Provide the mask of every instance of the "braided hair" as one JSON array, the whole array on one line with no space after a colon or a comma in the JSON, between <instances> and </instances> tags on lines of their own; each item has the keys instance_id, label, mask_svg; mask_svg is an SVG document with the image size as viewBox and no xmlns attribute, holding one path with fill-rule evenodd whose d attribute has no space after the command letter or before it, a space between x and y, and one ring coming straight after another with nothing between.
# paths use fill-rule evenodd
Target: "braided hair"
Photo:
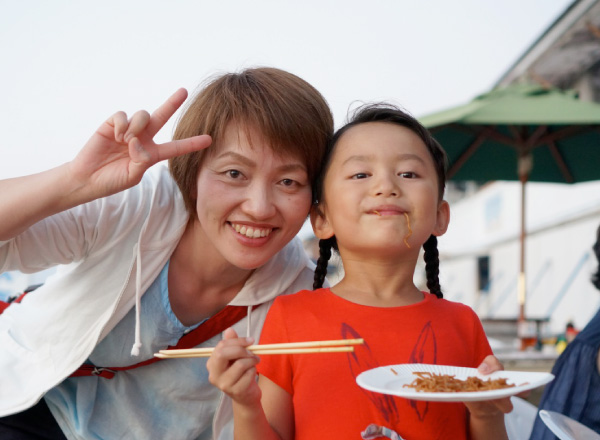
<instances>
[{"instance_id":1,"label":"braided hair","mask_svg":"<svg viewBox=\"0 0 600 440\"><path fill-rule=\"evenodd\" d=\"M323 201L323 185L326 173L329 167L334 149L341 136L350 128L360 124L371 122L386 122L396 124L408 128L420 137L432 157L438 180L438 188L439 200L443 199L446 180L447 158L445 151L429 132L416 118L397 107L387 103L376 103L360 106L354 113L347 124L337 130L328 145L322 165L313 185L313 203L318 210L318 204ZM439 253L437 247L437 238L432 234L423 246L428 290L439 298L443 297L439 280ZM331 249L338 251L336 240L333 236L327 239L320 239L319 244L319 256L315 273L313 289L322 287L327 271L327 267L331 254Z\"/></svg>"},{"instance_id":2,"label":"braided hair","mask_svg":"<svg viewBox=\"0 0 600 440\"><path fill-rule=\"evenodd\" d=\"M321 288L323 285L327 272L328 263L331 257L332 253L332 249L337 250L337 244L334 236L330 238L319 240L319 258L318 258L315 270L314 277L313 289L315 290Z\"/></svg>"},{"instance_id":3,"label":"braided hair","mask_svg":"<svg viewBox=\"0 0 600 440\"><path fill-rule=\"evenodd\" d=\"M442 298L443 295L439 281L439 253L437 247L437 237L431 234L427 241L423 245L424 253L425 269L427 281L427 287L431 293L436 295L438 298Z\"/></svg>"}]
</instances>

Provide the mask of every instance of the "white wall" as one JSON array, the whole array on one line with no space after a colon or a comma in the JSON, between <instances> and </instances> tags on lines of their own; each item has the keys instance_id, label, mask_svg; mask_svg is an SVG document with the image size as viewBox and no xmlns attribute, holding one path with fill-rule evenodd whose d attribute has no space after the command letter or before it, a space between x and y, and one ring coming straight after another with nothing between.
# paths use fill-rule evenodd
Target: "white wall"
<instances>
[{"instance_id":1,"label":"white wall","mask_svg":"<svg viewBox=\"0 0 600 440\"><path fill-rule=\"evenodd\" d=\"M567 321L574 321L576 328L582 328L600 307L600 293L590 284L590 277L597 267L597 262L591 250L600 222L600 181L576 185L528 184L526 193L527 207L526 274L528 295L526 309L526 317L541 318L551 315L549 330L554 333L562 332ZM518 317L517 281L519 265L520 203L520 184L516 182L498 182L488 185L472 196L451 206L452 219L448 233L440 238L441 280L446 297L471 305L481 317L514 318ZM490 255L490 292L484 295L478 291L477 256Z\"/></svg>"}]
</instances>

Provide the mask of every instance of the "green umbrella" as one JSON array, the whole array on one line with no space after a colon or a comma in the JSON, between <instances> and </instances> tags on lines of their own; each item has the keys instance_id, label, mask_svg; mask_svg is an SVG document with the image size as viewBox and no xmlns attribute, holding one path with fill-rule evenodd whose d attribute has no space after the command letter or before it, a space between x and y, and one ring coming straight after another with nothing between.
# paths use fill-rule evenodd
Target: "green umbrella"
<instances>
[{"instance_id":1,"label":"green umbrella","mask_svg":"<svg viewBox=\"0 0 600 440\"><path fill-rule=\"evenodd\" d=\"M520 180L522 184L519 294L520 320L524 320L526 295L525 286L525 186L527 181L573 183L600 179L600 104L581 101L575 92L544 88L538 85L519 84L493 90L476 98L467 104L420 118L421 123L428 127L447 152L449 161L448 178L452 180L467 180L483 182L497 180Z\"/></svg>"}]
</instances>

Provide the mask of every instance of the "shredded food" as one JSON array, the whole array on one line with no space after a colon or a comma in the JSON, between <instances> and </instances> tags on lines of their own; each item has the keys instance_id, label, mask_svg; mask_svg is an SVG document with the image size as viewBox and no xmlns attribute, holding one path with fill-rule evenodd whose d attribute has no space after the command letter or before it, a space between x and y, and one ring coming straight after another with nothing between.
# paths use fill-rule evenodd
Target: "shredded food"
<instances>
[{"instance_id":1,"label":"shredded food","mask_svg":"<svg viewBox=\"0 0 600 440\"><path fill-rule=\"evenodd\" d=\"M406 219L407 223L408 232L406 236L404 238L404 242L408 249L409 248L410 250L410 244L409 246L408 239L412 234L412 230L410 224L409 216L408 213L404 212L404 215Z\"/></svg>"},{"instance_id":2,"label":"shredded food","mask_svg":"<svg viewBox=\"0 0 600 440\"><path fill-rule=\"evenodd\" d=\"M408 231L406 236L404 238L404 242L408 249L412 248L408 242L408 238L412 235L412 230L410 224L409 216L408 213L404 212L405 219L406 217ZM382 216L382 215L379 211L375 210L373 211L377 216Z\"/></svg>"},{"instance_id":3,"label":"shredded food","mask_svg":"<svg viewBox=\"0 0 600 440\"><path fill-rule=\"evenodd\" d=\"M412 388L419 392L471 392L492 390L515 387L515 384L508 384L505 378L490 379L484 380L474 376L470 376L465 380L458 379L453 375L439 374L427 372L413 372L414 375L419 376L411 383L402 386Z\"/></svg>"}]
</instances>

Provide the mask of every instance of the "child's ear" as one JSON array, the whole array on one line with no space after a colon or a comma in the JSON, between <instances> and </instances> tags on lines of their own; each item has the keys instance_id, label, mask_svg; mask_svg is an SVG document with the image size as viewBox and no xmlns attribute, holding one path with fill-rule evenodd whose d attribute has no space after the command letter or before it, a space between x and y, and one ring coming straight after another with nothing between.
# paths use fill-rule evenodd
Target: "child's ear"
<instances>
[{"instance_id":1,"label":"child's ear","mask_svg":"<svg viewBox=\"0 0 600 440\"><path fill-rule=\"evenodd\" d=\"M433 235L440 236L444 234L447 230L449 224L450 218L450 210L448 202L443 201L438 205L437 215L437 219L436 224L433 231Z\"/></svg>"},{"instance_id":2,"label":"child's ear","mask_svg":"<svg viewBox=\"0 0 600 440\"><path fill-rule=\"evenodd\" d=\"M310 218L314 234L317 238L322 239L328 239L334 235L333 229L318 205L313 205L310 212Z\"/></svg>"}]
</instances>

